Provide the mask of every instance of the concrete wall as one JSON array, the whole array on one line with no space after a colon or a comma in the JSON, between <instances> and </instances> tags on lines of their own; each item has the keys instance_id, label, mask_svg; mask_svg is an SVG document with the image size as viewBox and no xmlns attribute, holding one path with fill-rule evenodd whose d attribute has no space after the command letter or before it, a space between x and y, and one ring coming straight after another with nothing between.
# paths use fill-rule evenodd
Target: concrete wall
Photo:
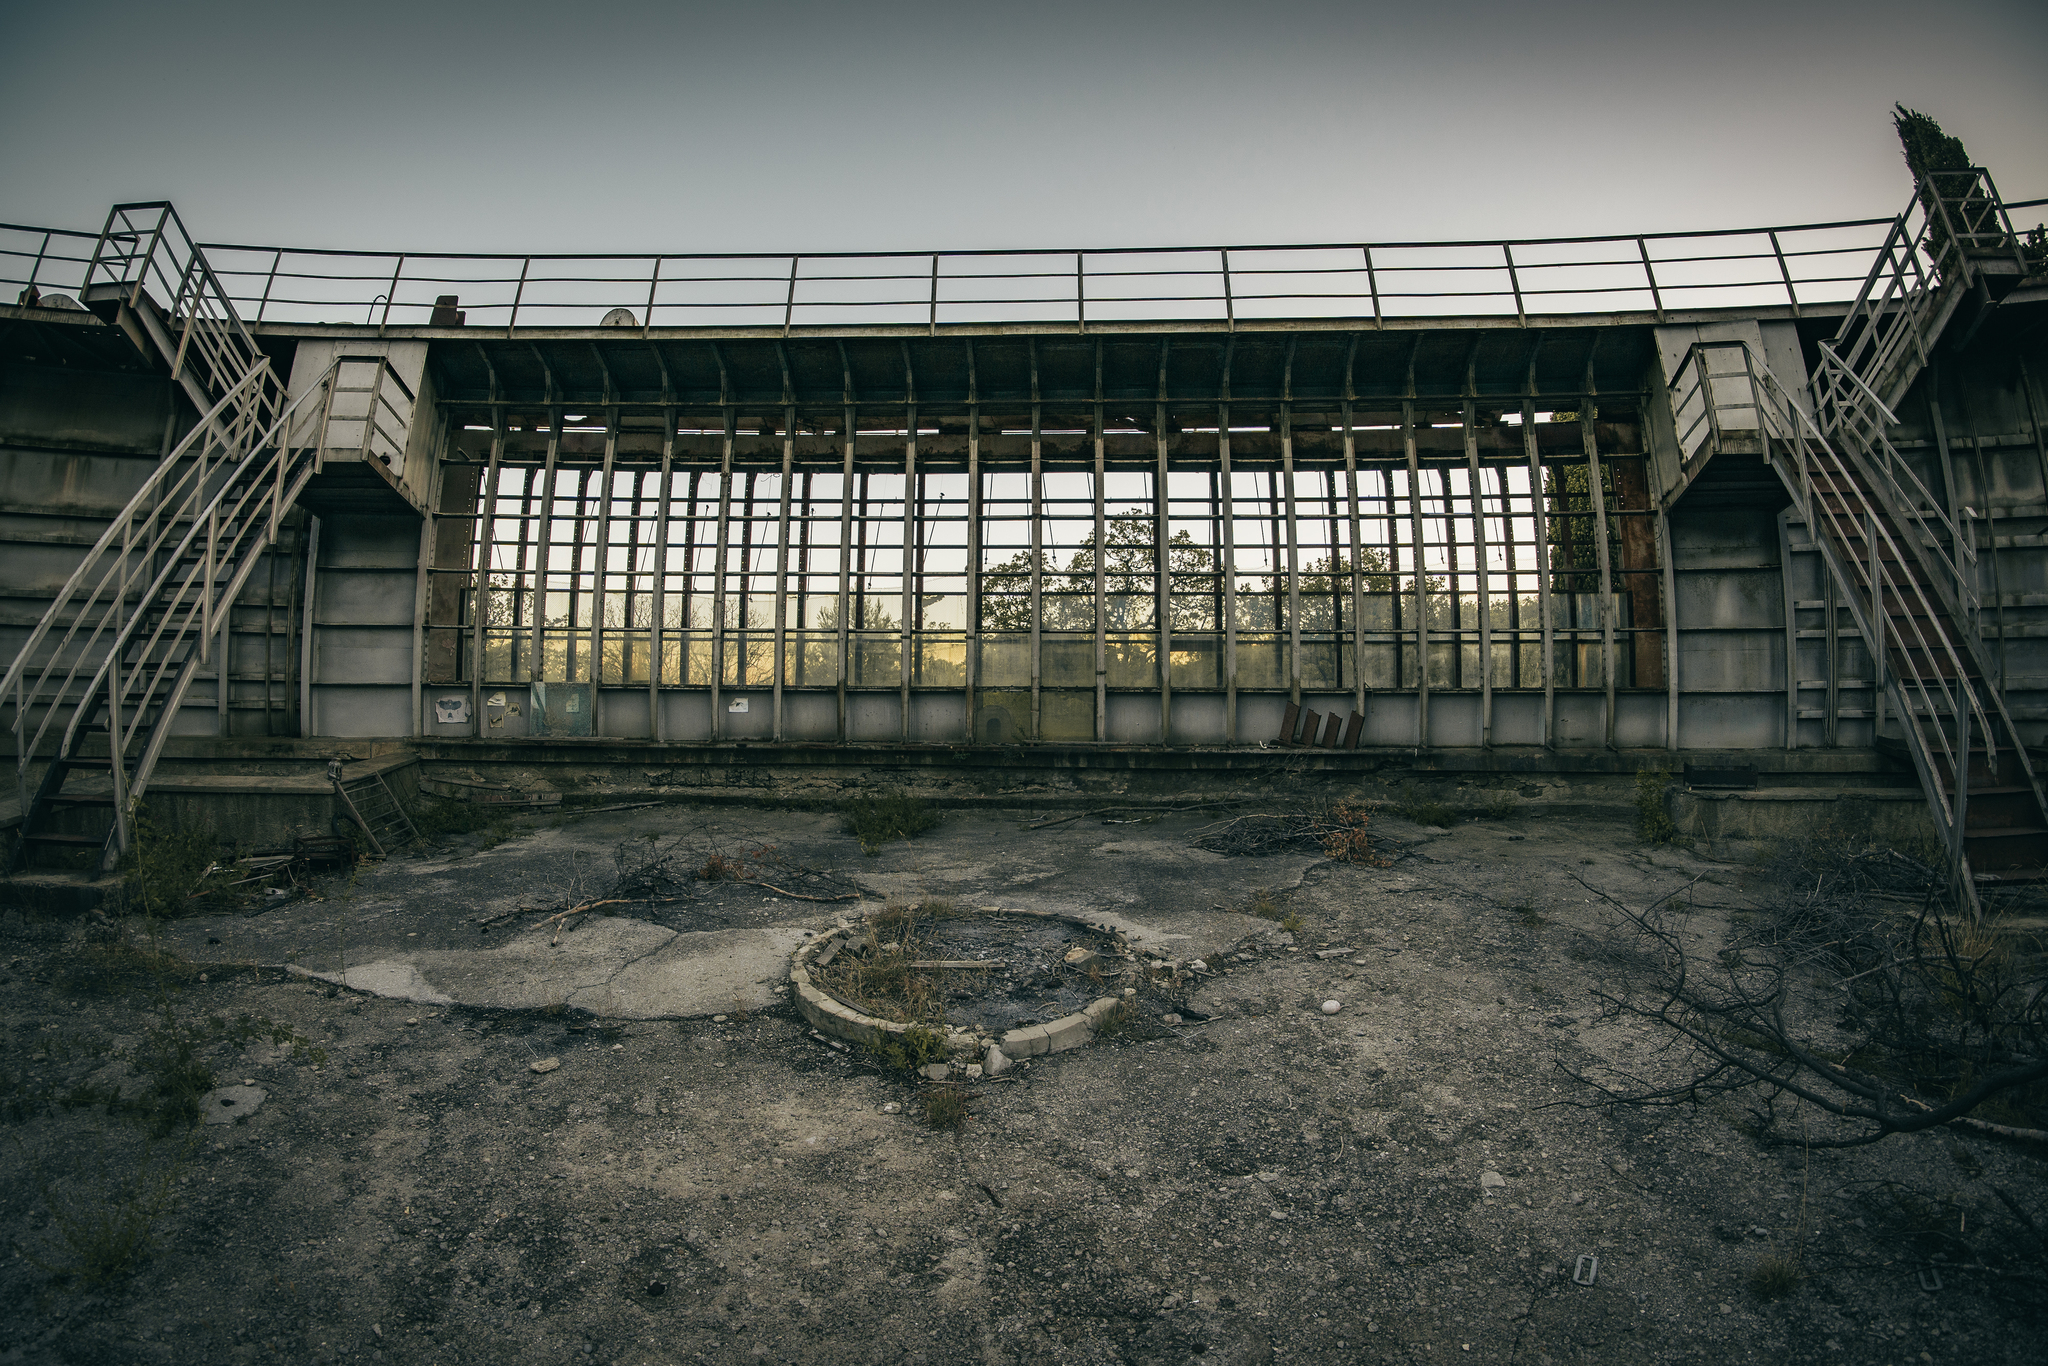
<instances>
[{"instance_id":1,"label":"concrete wall","mask_svg":"<svg viewBox=\"0 0 2048 1366\"><path fill-rule=\"evenodd\" d=\"M30 363L19 358L0 362L0 652L12 660L93 544L189 428L195 414L166 378L148 374L106 372ZM291 529L285 547L257 568L230 615L226 708L220 706L221 681L213 662L203 665L173 726L176 734L290 734L296 730L296 701L288 684L291 643ZM11 727L12 699L0 704ZM52 639L39 654L46 659L56 642Z\"/></svg>"}]
</instances>

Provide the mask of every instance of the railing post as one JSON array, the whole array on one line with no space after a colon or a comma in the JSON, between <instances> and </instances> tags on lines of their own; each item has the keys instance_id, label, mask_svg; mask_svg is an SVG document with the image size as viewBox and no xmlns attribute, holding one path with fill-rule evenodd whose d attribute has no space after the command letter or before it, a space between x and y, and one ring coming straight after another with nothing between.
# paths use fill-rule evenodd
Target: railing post
<instances>
[{"instance_id":1,"label":"railing post","mask_svg":"<svg viewBox=\"0 0 2048 1366\"><path fill-rule=\"evenodd\" d=\"M1651 260L1648 253L1645 238L1638 236L1637 242L1648 286L1652 297L1653 307L1659 322L1665 321L1666 315L1661 296L1661 292L1656 280Z\"/></svg>"}]
</instances>

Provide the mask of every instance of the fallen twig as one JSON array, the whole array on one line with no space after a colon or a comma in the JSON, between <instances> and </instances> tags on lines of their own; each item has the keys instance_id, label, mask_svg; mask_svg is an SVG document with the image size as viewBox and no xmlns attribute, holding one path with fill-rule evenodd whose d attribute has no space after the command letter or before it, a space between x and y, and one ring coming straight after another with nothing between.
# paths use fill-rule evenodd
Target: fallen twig
<instances>
[{"instance_id":1,"label":"fallen twig","mask_svg":"<svg viewBox=\"0 0 2048 1366\"><path fill-rule=\"evenodd\" d=\"M2048 1142L2048 1131L2003 1125L1965 1115L1953 1117L1949 1122L1962 1125L1977 1131L2009 1139L2038 1142ZM1933 1107L1909 1095L1901 1093L1899 1098L1909 1105L1923 1111L1931 1111Z\"/></svg>"},{"instance_id":2,"label":"fallen twig","mask_svg":"<svg viewBox=\"0 0 2048 1366\"><path fill-rule=\"evenodd\" d=\"M804 901L826 903L858 900L862 894L855 892L834 896L817 896L792 892L777 886L763 882L751 883L789 898Z\"/></svg>"}]
</instances>

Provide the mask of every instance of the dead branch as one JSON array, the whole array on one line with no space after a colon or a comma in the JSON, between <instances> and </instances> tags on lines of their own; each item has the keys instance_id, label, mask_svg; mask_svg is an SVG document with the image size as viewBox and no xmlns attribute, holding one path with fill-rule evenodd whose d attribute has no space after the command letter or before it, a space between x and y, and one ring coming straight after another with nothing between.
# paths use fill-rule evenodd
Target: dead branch
<instances>
[{"instance_id":1,"label":"dead branch","mask_svg":"<svg viewBox=\"0 0 2048 1366\"><path fill-rule=\"evenodd\" d=\"M2038 1104L2048 1075L2048 976L2041 963L1951 915L1943 876L1889 850L1849 855L1800 849L1767 875L1763 923L1711 954L1658 913L1687 884L1638 911L1568 874L1620 911L1646 969L1594 991L1605 1019L1634 1019L1655 1026L1682 1060L1675 1073L1648 1077L1611 1066L1559 1069L1595 1094L1595 1105L1668 1106L1741 1095L1756 1107L1760 1134L1770 1137L1777 1103L1791 1098L1844 1122L1834 1134L1799 1138L1814 1147L1849 1147L1950 1124L2030 1142L2048 1139L2040 1128L1993 1123L1970 1113L1995 1098ZM1917 880L1920 908L1911 918L1899 915L1896 897ZM1834 1030L1848 1037L1847 1044L1820 1041Z\"/></svg>"}]
</instances>

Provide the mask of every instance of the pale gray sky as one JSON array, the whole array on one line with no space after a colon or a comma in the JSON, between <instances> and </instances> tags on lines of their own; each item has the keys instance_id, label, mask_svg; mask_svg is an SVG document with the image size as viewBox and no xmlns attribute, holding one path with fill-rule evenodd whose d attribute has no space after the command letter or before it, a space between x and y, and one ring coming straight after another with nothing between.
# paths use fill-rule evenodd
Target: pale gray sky
<instances>
[{"instance_id":1,"label":"pale gray sky","mask_svg":"<svg viewBox=\"0 0 2048 1366\"><path fill-rule=\"evenodd\" d=\"M1272 0L1267 3L825 3L388 3L318 6L217 0L0 7L0 48L11 55L0 93L0 219L95 229L114 200L172 198L196 234L211 240L413 250L846 250L1488 237L1650 231L1889 215L1910 188L1886 116L1895 99L1932 113L1993 171L2008 199L2048 195L2048 5L1991 1L1691 4L1442 0L1434 4Z\"/></svg>"}]
</instances>

